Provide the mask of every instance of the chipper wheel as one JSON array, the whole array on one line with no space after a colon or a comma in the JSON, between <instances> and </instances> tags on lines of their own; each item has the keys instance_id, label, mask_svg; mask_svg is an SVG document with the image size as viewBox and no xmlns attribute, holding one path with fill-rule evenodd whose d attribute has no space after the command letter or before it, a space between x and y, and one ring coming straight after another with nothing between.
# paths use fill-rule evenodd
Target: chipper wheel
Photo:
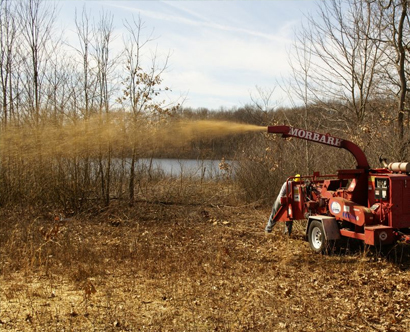
<instances>
[{"instance_id":1,"label":"chipper wheel","mask_svg":"<svg viewBox=\"0 0 410 332\"><path fill-rule=\"evenodd\" d=\"M314 252L319 253L328 253L330 246L331 248L329 241L326 240L324 231L323 226L321 222L316 220L313 220L310 225L308 231L308 240L311 248Z\"/></svg>"}]
</instances>

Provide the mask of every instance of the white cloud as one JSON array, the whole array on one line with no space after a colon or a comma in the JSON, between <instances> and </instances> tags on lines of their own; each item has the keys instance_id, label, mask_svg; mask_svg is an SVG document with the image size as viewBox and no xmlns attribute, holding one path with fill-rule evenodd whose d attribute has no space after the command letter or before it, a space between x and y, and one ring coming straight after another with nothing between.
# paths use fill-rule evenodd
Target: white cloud
<instances>
[{"instance_id":1,"label":"white cloud","mask_svg":"<svg viewBox=\"0 0 410 332\"><path fill-rule=\"evenodd\" d=\"M256 38L250 42L246 39L238 38L232 39L221 37L192 40L187 39L182 43L185 47L176 47L170 61L170 70L165 77L166 82L172 82L172 86L183 91L189 91L187 104L196 107L200 106L195 96L204 95L219 97L214 102L224 101L224 104L201 105L205 107L214 107L230 104L229 100L244 103L249 99L249 92L257 85L266 85L274 88L277 79L288 67L287 56L283 50L285 46L275 43L268 43Z\"/></svg>"},{"instance_id":2,"label":"white cloud","mask_svg":"<svg viewBox=\"0 0 410 332\"><path fill-rule=\"evenodd\" d=\"M247 29L247 28L218 23L209 19L205 15L200 15L194 11L183 7L187 5L187 2L163 1L162 3L178 10L178 12L173 12L165 11L161 12L139 8L134 6L130 6L128 1L123 4L121 4L114 2L108 4L112 7L121 9L127 12L134 12L135 14L139 14L144 18L149 18L165 22L181 24L183 25L201 29L208 29L226 32L231 32L241 34L246 36L251 36L263 38L271 41L284 42L288 40L285 36L288 37L287 33L283 33L296 22L290 22L276 34L272 34L252 29ZM188 14L193 18L184 17L183 14ZM189 36L189 31L184 32Z\"/></svg>"},{"instance_id":3,"label":"white cloud","mask_svg":"<svg viewBox=\"0 0 410 332\"><path fill-rule=\"evenodd\" d=\"M107 11L111 11L116 19L116 28L122 33L126 31L121 28L123 20L139 14L145 23L148 34L154 28L154 36L160 37L150 46L158 49L158 54L167 54L170 49L172 53L169 63L169 70L163 75L164 83L172 88L175 94L188 92L187 106L215 108L243 104L250 101L249 93L256 85L274 87L278 78L289 72L286 49L291 41L294 27L300 24L302 4L314 4L315 0L293 1L277 0L279 1L86 1L87 6L104 6ZM117 47L121 47L120 38L115 41Z\"/></svg>"}]
</instances>

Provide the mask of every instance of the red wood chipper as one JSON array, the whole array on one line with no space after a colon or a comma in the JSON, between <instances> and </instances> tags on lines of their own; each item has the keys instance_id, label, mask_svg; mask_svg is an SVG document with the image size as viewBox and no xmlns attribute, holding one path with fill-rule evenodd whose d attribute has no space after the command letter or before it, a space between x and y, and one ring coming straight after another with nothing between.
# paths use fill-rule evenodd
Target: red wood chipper
<instances>
[{"instance_id":1,"label":"red wood chipper","mask_svg":"<svg viewBox=\"0 0 410 332\"><path fill-rule=\"evenodd\" d=\"M338 148L346 149L355 157L357 164L356 169L338 170L337 174L321 175L317 172L310 176L302 176L299 181L292 181L293 177L288 178L287 195L281 199L281 206L274 217L274 221L287 221L307 219L306 236L312 250L318 253L328 251L330 244L343 237L361 240L368 245L379 246L401 242L410 243L410 163L398 162L391 163L381 168L371 169L366 157L362 150L355 143L326 134L322 134L287 126L268 126L268 133L282 134L284 138L293 137L323 144Z\"/></svg>"}]
</instances>

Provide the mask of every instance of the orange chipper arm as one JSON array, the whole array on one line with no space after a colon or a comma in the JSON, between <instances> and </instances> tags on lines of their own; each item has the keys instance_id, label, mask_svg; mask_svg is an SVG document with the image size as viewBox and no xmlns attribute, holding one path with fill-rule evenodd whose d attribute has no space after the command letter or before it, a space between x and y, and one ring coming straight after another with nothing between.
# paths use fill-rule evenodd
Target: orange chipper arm
<instances>
[{"instance_id":1,"label":"orange chipper arm","mask_svg":"<svg viewBox=\"0 0 410 332\"><path fill-rule=\"evenodd\" d=\"M322 134L302 129L295 128L287 126L268 126L268 133L282 134L282 137L294 137L323 144L345 149L351 153L355 158L357 162L357 168L366 170L370 168L366 157L362 150L355 144L349 141L334 137L328 134Z\"/></svg>"}]
</instances>

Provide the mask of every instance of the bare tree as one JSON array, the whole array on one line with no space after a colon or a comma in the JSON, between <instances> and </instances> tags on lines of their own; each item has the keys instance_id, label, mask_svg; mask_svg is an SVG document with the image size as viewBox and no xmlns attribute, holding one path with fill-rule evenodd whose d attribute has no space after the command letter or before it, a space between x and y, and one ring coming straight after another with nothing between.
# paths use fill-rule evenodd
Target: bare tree
<instances>
[{"instance_id":1,"label":"bare tree","mask_svg":"<svg viewBox=\"0 0 410 332\"><path fill-rule=\"evenodd\" d=\"M410 145L409 128L407 125L407 138L405 132L405 113L409 114L410 108L406 103L408 103L408 94L409 90L408 86L410 78L410 62L409 58L410 46L410 19L409 12L410 2L407 0L383 0L371 1L367 0L367 4L373 8L372 14L381 23L379 29L381 33L378 41L385 45L383 54L385 58L383 74L385 91L388 95L393 95L397 100L397 130L399 141L398 154L398 158L402 160L406 158L408 148ZM376 38L372 37L373 41Z\"/></svg>"},{"instance_id":2,"label":"bare tree","mask_svg":"<svg viewBox=\"0 0 410 332\"><path fill-rule=\"evenodd\" d=\"M114 29L113 22L113 18L112 14L101 12L98 22L94 27L94 39L93 48L94 50L93 59L96 63L96 82L98 89L99 111L102 112L109 113L110 109L110 103L113 89L113 77L110 77L115 67L117 58L113 57L111 53L112 52L111 45L113 41L113 33Z\"/></svg>"},{"instance_id":3,"label":"bare tree","mask_svg":"<svg viewBox=\"0 0 410 332\"><path fill-rule=\"evenodd\" d=\"M310 105L312 102L312 98L310 90L310 76L312 75L311 68L312 65L311 60L312 55L309 50L310 48L304 39L298 36L292 47L288 57L290 66L292 73L291 77L287 81L287 86L282 85L281 87L285 90L293 106L296 107L302 103L302 106L304 115L302 120L303 122L303 127L308 130L315 130L315 127L320 126L320 120L316 119L313 121L312 117L309 116ZM309 175L312 171L312 161L311 144L304 140L304 158L299 158L305 163L301 168ZM294 124L290 123L291 125L300 126L301 124Z\"/></svg>"},{"instance_id":4,"label":"bare tree","mask_svg":"<svg viewBox=\"0 0 410 332\"><path fill-rule=\"evenodd\" d=\"M96 83L97 79L93 72L93 68L91 66L92 56L91 56L93 37L93 31L90 22L89 12L87 12L85 5L80 14L75 13L75 22L79 45L75 50L79 57L80 69L78 76L78 81L80 86L78 90L74 89L75 95L73 100L75 104L75 108L83 118L85 123L84 134L87 138L89 134L89 121L91 116L95 109L97 85ZM90 187L92 170L92 166L90 163L90 159L88 142L84 142L84 146L82 148L85 153L83 157L83 162L84 168L80 170L80 164L75 162L75 166L79 171L83 173L83 181L82 186L86 192L88 187ZM102 188L104 188L104 182L102 178ZM98 167L102 167L101 163Z\"/></svg>"},{"instance_id":5,"label":"bare tree","mask_svg":"<svg viewBox=\"0 0 410 332\"><path fill-rule=\"evenodd\" d=\"M92 29L90 23L89 15L84 6L80 16L75 12L75 19L76 29L79 41L79 48L76 50L81 59L80 61L82 68L82 95L83 105L79 105L83 115L84 119L88 120L89 119L95 98L95 87L96 89L95 79L92 75L91 60L90 52L91 44L93 39L92 34Z\"/></svg>"},{"instance_id":6,"label":"bare tree","mask_svg":"<svg viewBox=\"0 0 410 332\"><path fill-rule=\"evenodd\" d=\"M56 16L56 7L49 3L45 4L44 0L28 0L20 2L17 10L22 38L23 46L22 52L25 52L22 56L25 66L25 83L24 87L27 95L26 101L30 106L29 113L33 113L34 123L38 126L40 122L40 117L42 94L42 90L47 66L50 56L54 49L52 34L52 31Z\"/></svg>"},{"instance_id":7,"label":"bare tree","mask_svg":"<svg viewBox=\"0 0 410 332\"><path fill-rule=\"evenodd\" d=\"M371 16L370 4L357 0L331 0L322 2L317 16L311 16L308 21L308 27L303 28L299 39L309 47L309 52L312 57L311 82L309 89L314 101L326 108L333 108L332 103L337 102L337 105L346 105L346 120L354 116L355 123L359 124L363 122L368 112L369 101L377 83L377 73L380 69L380 60L382 55L381 44L377 38L368 38L380 32L377 28L381 23Z\"/></svg>"},{"instance_id":8,"label":"bare tree","mask_svg":"<svg viewBox=\"0 0 410 332\"><path fill-rule=\"evenodd\" d=\"M13 87L12 89L13 81L13 69L16 46L17 29L11 1L7 0L2 0L0 3L0 22L1 20L0 29L0 75L2 111L2 115L0 116L3 126L6 127L9 120L12 116L13 112Z\"/></svg>"},{"instance_id":9,"label":"bare tree","mask_svg":"<svg viewBox=\"0 0 410 332\"><path fill-rule=\"evenodd\" d=\"M111 57L111 46L113 38L113 15L102 12L97 23L94 27L93 45L94 53L94 60L96 64L96 82L98 94L98 104L99 116L101 128L105 126L109 125L109 120L110 104L114 79L111 75L114 69L116 59ZM112 154L112 146L108 139L108 145L102 142L100 146L99 163L99 172L101 180L101 193L107 207L110 201Z\"/></svg>"},{"instance_id":10,"label":"bare tree","mask_svg":"<svg viewBox=\"0 0 410 332\"><path fill-rule=\"evenodd\" d=\"M125 61L126 75L123 79L124 84L123 95L121 99L123 106L131 111L131 131L136 132L142 130L142 126L148 125L148 123L143 124L142 119L150 119L152 124L169 115L176 108L163 102L156 99L162 91L161 86L162 80L161 76L168 66L169 52L160 64L157 50L151 51L148 48L148 44L154 40L152 30L145 38L143 34L145 27L139 16L138 19L134 18L130 21L125 21L124 24L128 32L128 37L125 41L125 46L124 57ZM133 138L129 182L129 198L130 204L133 204L135 192L135 169L142 144L142 135ZM166 86L164 89L169 90Z\"/></svg>"},{"instance_id":11,"label":"bare tree","mask_svg":"<svg viewBox=\"0 0 410 332\"><path fill-rule=\"evenodd\" d=\"M296 36L296 39L292 46L291 50L288 54L289 63L292 75L288 81L286 86L281 86L287 94L290 101L295 108L302 102L302 104L306 110L310 102L311 104L314 96L311 96L310 80L312 75L312 54L310 51L310 45L307 44L307 40L303 34Z\"/></svg>"},{"instance_id":12,"label":"bare tree","mask_svg":"<svg viewBox=\"0 0 410 332\"><path fill-rule=\"evenodd\" d=\"M249 115L257 120L257 123L261 125L268 125L273 123L274 119L274 111L277 107L277 103L273 104L272 98L276 87L271 88L263 87L257 85L255 88L256 90L256 94L250 94L250 96L252 103L256 109L256 111L263 115L262 119L258 116L256 112L252 111L252 107L247 109L251 112Z\"/></svg>"}]
</instances>

